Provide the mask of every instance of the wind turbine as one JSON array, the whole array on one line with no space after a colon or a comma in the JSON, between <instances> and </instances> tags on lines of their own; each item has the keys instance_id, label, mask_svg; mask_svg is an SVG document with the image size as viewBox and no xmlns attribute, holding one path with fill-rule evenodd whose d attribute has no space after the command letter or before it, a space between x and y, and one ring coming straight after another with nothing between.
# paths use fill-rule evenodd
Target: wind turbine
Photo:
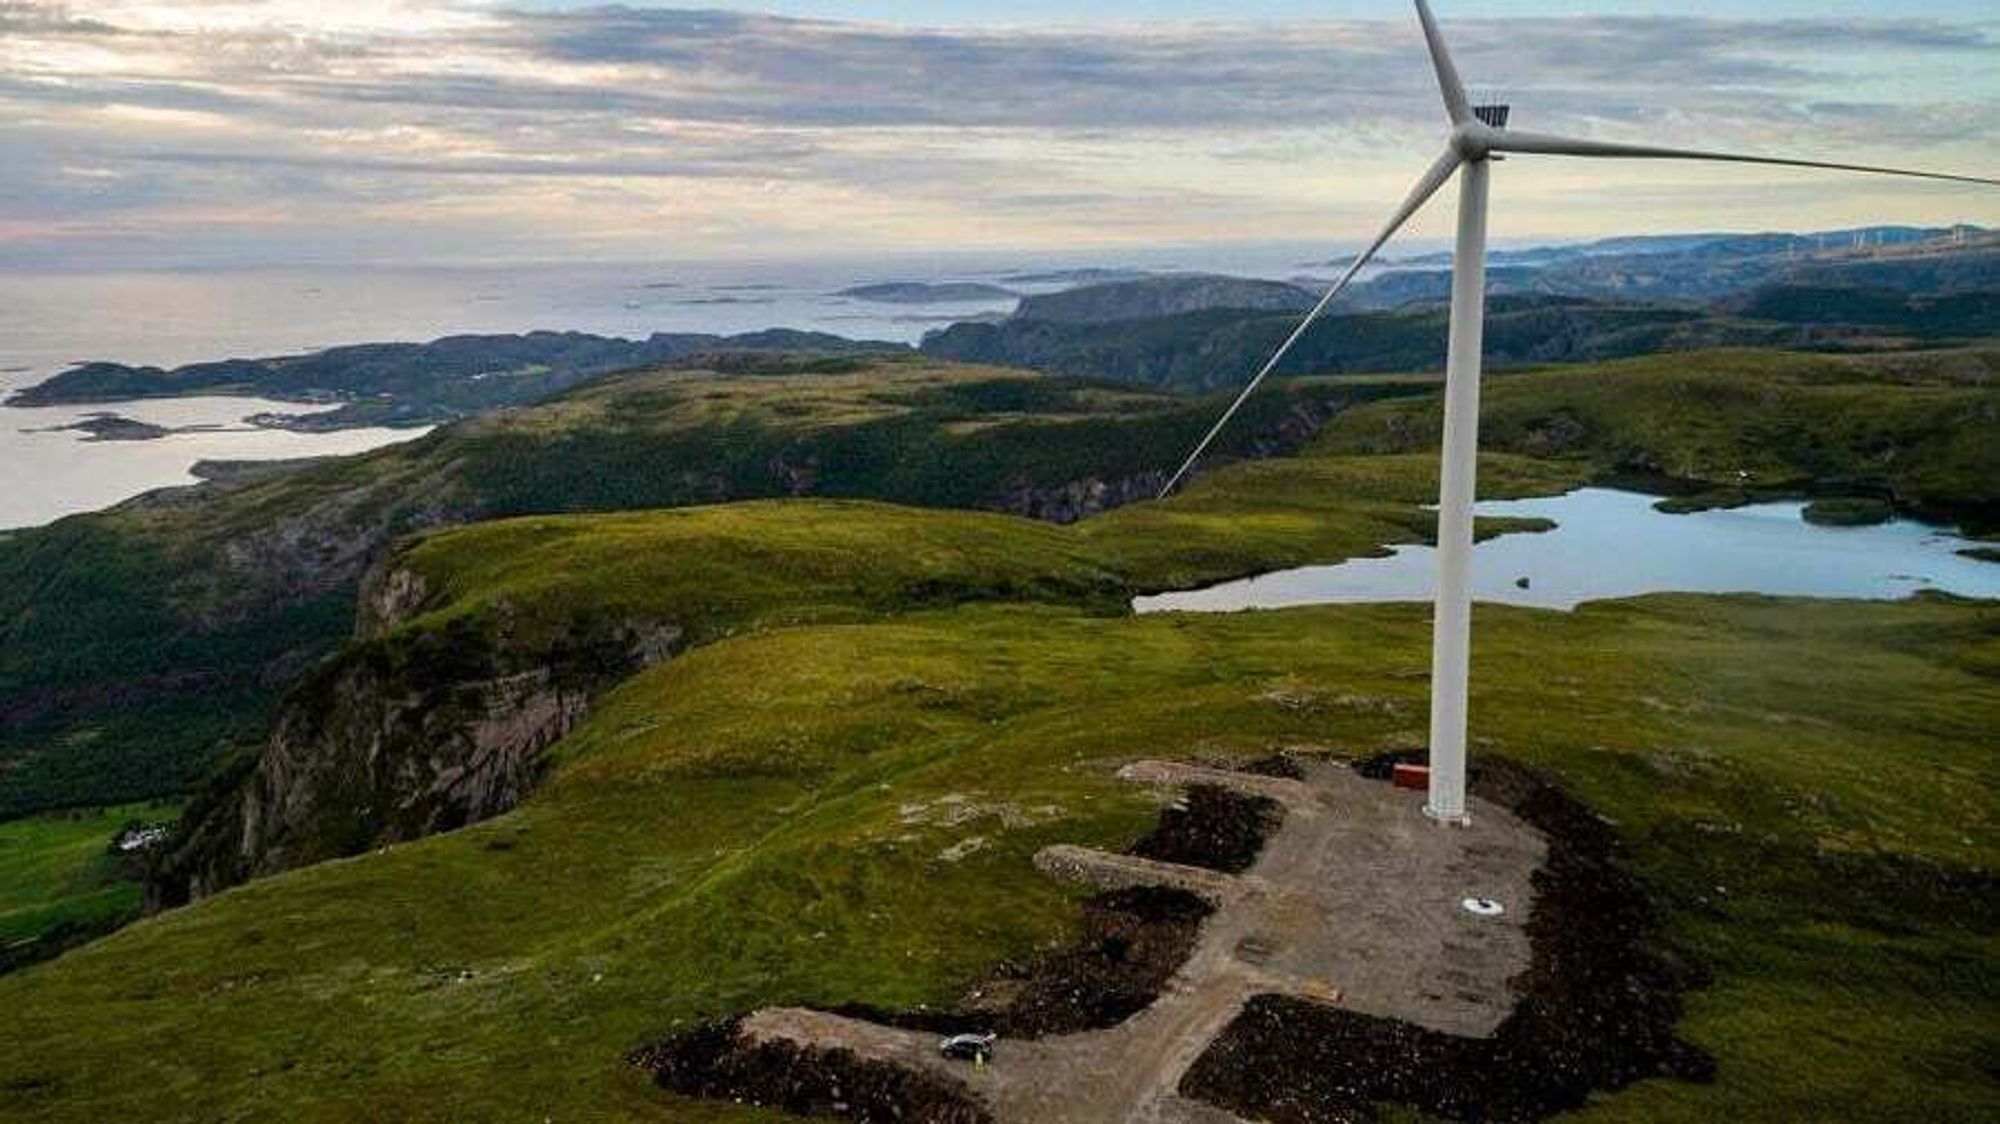
<instances>
[{"instance_id":1,"label":"wind turbine","mask_svg":"<svg viewBox=\"0 0 2000 1124\"><path fill-rule=\"evenodd\" d=\"M1171 494L1251 395L1383 246L1456 174L1460 180L1458 227L1453 267L1437 541L1438 574L1434 617L1428 815L1444 823L1466 823L1466 741L1471 609L1469 574L1472 545L1484 319L1487 224L1492 163L1508 154L1710 161L1846 171L2000 186L2000 180L1872 166L1573 139L1510 129L1507 105L1472 105L1427 0L1414 0L1451 128L1446 148L1381 230L1290 334L1167 483L1160 496Z\"/></svg>"}]
</instances>

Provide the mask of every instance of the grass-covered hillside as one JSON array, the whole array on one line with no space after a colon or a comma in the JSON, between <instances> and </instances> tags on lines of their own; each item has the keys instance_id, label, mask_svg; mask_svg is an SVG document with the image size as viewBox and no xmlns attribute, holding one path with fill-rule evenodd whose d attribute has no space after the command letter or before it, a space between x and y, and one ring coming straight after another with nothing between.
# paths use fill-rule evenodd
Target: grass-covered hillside
<instances>
[{"instance_id":1,"label":"grass-covered hillside","mask_svg":"<svg viewBox=\"0 0 2000 1124\"><path fill-rule=\"evenodd\" d=\"M1894 287L1866 288L1799 285L1775 285L1748 293L1730 307L1744 318L1799 323L1834 323L1877 327L1892 333L1905 332L1931 338L1985 338L2000 332L2000 292L1990 289L1915 296Z\"/></svg>"},{"instance_id":2,"label":"grass-covered hillside","mask_svg":"<svg viewBox=\"0 0 2000 1124\"><path fill-rule=\"evenodd\" d=\"M1958 346L1990 338L1997 329L1994 290L1915 298L1873 289L1794 287L1761 291L1718 308L1553 295L1498 295L1489 300L1484 350L1489 371L1552 363L1594 363L1624 358L1732 347L1786 348L1865 353L1917 347ZM927 337L923 350L942 359L1012 365L1187 391L1207 391L1235 384L1255 371L1297 324L1298 314L1214 308L1098 323L1078 323L1018 316L998 323L961 323ZM1448 309L1440 298L1389 308L1322 317L1302 338L1279 369L1280 373L1329 373L1439 369L1443 365Z\"/></svg>"},{"instance_id":3,"label":"grass-covered hillside","mask_svg":"<svg viewBox=\"0 0 2000 1124\"><path fill-rule=\"evenodd\" d=\"M1488 379L1481 408L1484 447L1582 461L1596 474L1643 476L1700 490L1853 492L1892 499L1906 510L1991 528L2000 524L2000 348L1886 356L1819 356L1763 351L1713 352L1694 357L1660 356L1592 366L1546 369ZM1351 452L1412 451L1436 447L1442 415L1435 398L1377 405L1342 416L1324 438L1331 447Z\"/></svg>"},{"instance_id":4,"label":"grass-covered hillside","mask_svg":"<svg viewBox=\"0 0 2000 1124\"><path fill-rule=\"evenodd\" d=\"M1125 617L1124 593L1352 554L1425 534L1434 458L1356 445L1423 416L1385 403L1358 409L1304 454L1211 471L1171 502L1134 504L1066 527L995 515L814 500L507 520L426 534L396 554L420 582L343 660L451 650L470 635L527 651L583 621L653 617L693 628L679 655L614 685L544 758L548 769L518 808L471 826L261 878L0 979L0 1119L770 1120L750 1108L669 1101L622 1061L626 1052L689 1023L773 1003L943 1004L993 965L1067 938L1078 920L1074 893L1033 873L1028 856L1047 842L1124 846L1151 823L1155 808L1110 774L1134 757L1259 755L1284 747L1356 755L1423 744L1429 612L1421 606L1339 607L1214 617ZM1545 768L1613 822L1677 944L1711 974L1681 1029L1720 1063L1714 1086L1648 1081L1587 1112L1606 1120L1938 1119L1983 1121L2000 1109L1990 1075L2000 1017L1990 730L2000 723L2000 609L1935 597L1893 605L1661 596L1567 613L1480 609L1475 660L1475 749ZM688 379L700 395L663 394L658 414L705 432L808 403L830 439L906 417L865 381L829 374L786 395L764 383ZM611 389L490 423L515 460L638 409ZM1489 455L1481 481L1494 493L1560 488L1621 467L1575 448L1556 458ZM1978 370L1924 359L1885 364L1863 382L1890 403L1961 391ZM1076 386L1062 411L1007 397L1029 426L1096 425L1087 403L1124 395ZM290 508L266 488L314 486L328 503L350 490L309 473L242 490L273 507L229 509L249 526ZM1732 367L1734 379L1776 381L1741 409L1791 409L1796 372ZM435 498L464 477L411 471L394 494ZM939 430L971 436L1008 428L959 414ZM317 472L376 472L367 457Z\"/></svg>"},{"instance_id":5,"label":"grass-covered hillside","mask_svg":"<svg viewBox=\"0 0 2000 1124\"><path fill-rule=\"evenodd\" d=\"M228 745L257 737L280 690L351 632L359 577L396 537L428 527L526 513L651 508L801 494L872 497L913 504L996 508L1062 520L1148 493L1212 418L1218 405L1009 371L926 362L753 356L734 359L722 371L652 370L605 378L535 407L500 412L449 427L406 445L287 472L253 475L235 486L174 493L0 538L0 816L186 791ZM1393 383L1302 383L1258 400L1224 455L1275 451L1300 442L1339 401L1423 389Z\"/></svg>"},{"instance_id":6,"label":"grass-covered hillside","mask_svg":"<svg viewBox=\"0 0 2000 1124\"><path fill-rule=\"evenodd\" d=\"M407 445L0 537L0 778L0 815L187 791L228 746L258 738L281 690L350 632L359 577L397 536L442 524L527 513L637 509L800 494L873 498L934 506L983 507L1066 520L1150 493L1219 408L1217 403L978 367L841 359L815 365L752 357L728 372L651 371L607 378L539 406L467 421ZM1566 461L1573 475L1669 477L1697 490L1755 487L1892 495L1906 508L1991 524L2000 475L1991 349L1852 357L1718 351L1493 376L1487 388L1487 445ZM1425 379L1346 378L1294 380L1255 400L1221 455L1273 452L1305 438L1320 418L1344 405L1398 397L1346 415L1325 440L1352 452L1434 448L1438 412ZM1299 517L1244 520L1232 496L1218 535L1133 534L1130 545L1168 583L1299 556ZM1090 531L1105 536L1164 516L1150 507Z\"/></svg>"},{"instance_id":7,"label":"grass-covered hillside","mask_svg":"<svg viewBox=\"0 0 2000 1124\"><path fill-rule=\"evenodd\" d=\"M138 804L105 808L78 809L0 822L0 974L69 945L118 928L139 914L141 903L135 868L138 860L119 855L111 846L124 828L156 826L173 820L179 809L172 804Z\"/></svg>"},{"instance_id":8,"label":"grass-covered hillside","mask_svg":"<svg viewBox=\"0 0 2000 1124\"><path fill-rule=\"evenodd\" d=\"M1321 558L1350 557L1427 536L1431 519L1421 506L1435 497L1435 467L1422 455L1288 457L1231 466L1165 503L1141 503L1064 527L987 513L927 510L856 501L759 502L587 517L532 517L486 522L414 538L395 555L394 565L420 576L427 597L402 615L391 634L443 630L469 618L506 619L510 636L531 644L533 634L582 616L612 617L666 611L689 624L698 645L753 625L864 616L973 601L1041 602L1122 613L1130 596ZM1584 478L1567 466L1502 455L1482 458L1486 490L1495 495L1521 495L1573 486Z\"/></svg>"},{"instance_id":9,"label":"grass-covered hillside","mask_svg":"<svg viewBox=\"0 0 2000 1124\"><path fill-rule=\"evenodd\" d=\"M1341 607L1214 617L1107 616L1094 601L948 605L900 593L859 613L841 602L877 586L872 536L889 530L918 558L952 540L941 565L1092 588L1100 550L1147 567L1207 530L1230 544L1283 542L1335 557L1342 533L1377 534L1377 519L1420 528L1424 457L1311 457L1227 468L1170 504L1137 506L1068 530L990 517L820 504L524 521L439 534L408 555L439 592L400 628L448 627L450 618L512 603L532 622L687 597L748 602L783 587L835 612L763 619L626 680L550 755L551 775L515 812L457 831L255 881L0 981L0 1115L10 1119L500 1119L730 1121L776 1119L746 1107L669 1101L622 1060L628 1051L688 1023L774 1003L945 1003L992 964L1066 938L1078 920L1073 892L1034 873L1029 855L1054 841L1121 847L1150 825L1155 808L1111 774L1134 757L1260 755L1284 747L1355 755L1422 742L1429 613L1421 606ZM1592 1108L1601 1119L1732 1120L1991 1118L1997 1015L1992 868L2000 853L1985 732L2000 722L2000 610L1941 599L1874 605L1667 596L1564 613L1481 609L1475 670L1477 750L1546 768L1616 823L1675 940L1713 974L1681 1029L1719 1059L1715 1085L1646 1082ZM763 549L750 529L790 511L795 531L771 547L769 574L701 577L700 561ZM1571 471L1500 460L1522 475Z\"/></svg>"},{"instance_id":10,"label":"grass-covered hillside","mask_svg":"<svg viewBox=\"0 0 2000 1124\"><path fill-rule=\"evenodd\" d=\"M1419 505L1436 489L1427 457L1281 458L1228 471L1171 504L1134 506L1067 527L990 514L907 508L852 501L764 502L601 517L533 517L484 523L422 537L385 562L364 594L363 638L290 689L265 741L231 758L206 787L150 876L150 901L172 906L260 876L450 829L510 809L536 786L544 767L540 750L586 715L606 687L652 663L751 630L816 622L874 620L919 609L978 602L1056 605L1087 613L1121 614L1133 594L1319 559L1349 556L1425 535L1429 521ZM1561 468L1502 456L1487 463L1489 487L1501 495L1561 489L1581 478Z\"/></svg>"}]
</instances>

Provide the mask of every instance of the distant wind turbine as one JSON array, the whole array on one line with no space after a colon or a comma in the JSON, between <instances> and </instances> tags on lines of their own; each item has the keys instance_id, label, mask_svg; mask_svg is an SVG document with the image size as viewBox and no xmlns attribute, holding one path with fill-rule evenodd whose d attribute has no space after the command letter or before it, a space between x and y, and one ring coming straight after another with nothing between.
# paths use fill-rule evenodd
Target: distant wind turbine
<instances>
[{"instance_id":1,"label":"distant wind turbine","mask_svg":"<svg viewBox=\"0 0 2000 1124\"><path fill-rule=\"evenodd\" d=\"M1161 492L1163 498L1178 486L1246 401L1375 255L1456 173L1460 176L1459 220L1453 269L1437 540L1438 575L1434 619L1428 815L1445 823L1466 823L1466 742L1470 631L1469 563L1471 558L1484 317L1487 226L1491 163L1506 154L1696 160L1846 171L2000 186L2000 180L1872 166L1573 139L1508 129L1509 106L1472 106L1427 1L1415 2L1451 128L1447 147L1382 229L1297 326L1188 457Z\"/></svg>"}]
</instances>

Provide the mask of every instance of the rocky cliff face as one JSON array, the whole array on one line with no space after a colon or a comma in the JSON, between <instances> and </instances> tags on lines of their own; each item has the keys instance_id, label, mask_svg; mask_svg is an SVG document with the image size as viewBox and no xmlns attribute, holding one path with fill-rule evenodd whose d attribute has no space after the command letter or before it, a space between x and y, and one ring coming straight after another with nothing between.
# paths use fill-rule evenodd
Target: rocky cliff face
<instances>
[{"instance_id":1,"label":"rocky cliff face","mask_svg":"<svg viewBox=\"0 0 2000 1124\"><path fill-rule=\"evenodd\" d=\"M1004 493L996 505L997 509L1039 520L1061 524L1070 524L1126 504L1156 498L1168 479L1168 473L1157 471L1111 480L1092 478L1073 481L1057 487L1039 488L1021 485Z\"/></svg>"},{"instance_id":2,"label":"rocky cliff face","mask_svg":"<svg viewBox=\"0 0 2000 1124\"><path fill-rule=\"evenodd\" d=\"M1042 521L1068 525L1131 503L1156 499L1172 475L1164 468L1113 478L1087 477L1051 487L1038 487L1022 482L1002 492L991 501L993 509ZM1241 454L1258 459L1295 452L1309 442L1344 405L1330 399L1301 399L1288 411L1258 433Z\"/></svg>"},{"instance_id":3,"label":"rocky cliff face","mask_svg":"<svg viewBox=\"0 0 2000 1124\"><path fill-rule=\"evenodd\" d=\"M255 877L460 827L507 811L532 791L544 772L544 752L585 718L598 690L678 651L683 631L667 621L579 621L558 637L527 643L516 640L507 617L399 630L427 602L423 579L392 561L364 585L359 643L292 690L261 750L224 773L186 815L182 829L148 881L148 906L156 909L182 903Z\"/></svg>"}]
</instances>

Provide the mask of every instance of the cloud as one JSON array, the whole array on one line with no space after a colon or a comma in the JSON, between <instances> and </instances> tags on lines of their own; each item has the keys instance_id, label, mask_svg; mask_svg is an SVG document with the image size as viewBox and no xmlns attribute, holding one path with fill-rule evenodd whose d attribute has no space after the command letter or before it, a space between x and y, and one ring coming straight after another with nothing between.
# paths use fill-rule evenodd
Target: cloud
<instances>
[{"instance_id":1,"label":"cloud","mask_svg":"<svg viewBox=\"0 0 2000 1124\"><path fill-rule=\"evenodd\" d=\"M0 0L0 232L0 248L68 252L59 230L92 230L92 252L114 252L117 230L145 230L157 245L185 221L192 247L237 203L267 231L272 209L321 225L331 246L362 225L405 224L403 244L441 253L571 238L578 247L673 235L678 246L766 231L790 247L832 246L842 236L916 244L977 234L1048 245L1096 235L1189 240L1362 211L1425 160L1441 126L1418 35L1407 23L1157 24L1061 31L914 27L632 7L524 11L423 0L351 0L347 3L114 0L83 6ZM1451 30L1462 68L1534 127L1715 146L1810 147L1915 163L1958 163L2000 150L2000 43L1991 26L1920 20L1793 21L1591 17L1455 23ZM426 198L437 215L476 215L489 229L476 237L425 216Z\"/></svg>"},{"instance_id":2,"label":"cloud","mask_svg":"<svg viewBox=\"0 0 2000 1124\"><path fill-rule=\"evenodd\" d=\"M807 154L807 150L772 146L716 158L673 160L593 160L562 157L479 157L451 160L412 158L401 159L286 153L179 150L131 154L125 158L141 163L216 168L316 170L354 175L393 174L519 178L640 178L743 177L766 173L783 160Z\"/></svg>"},{"instance_id":3,"label":"cloud","mask_svg":"<svg viewBox=\"0 0 2000 1124\"><path fill-rule=\"evenodd\" d=\"M1008 125L1024 127L1209 127L1431 116L1434 96L1415 30L1400 23L1256 25L1200 24L1111 31L921 30L738 14L612 7L516 16L492 40L536 58L624 68L663 82L663 103L686 115L817 123ZM1830 79L1817 60L1879 59L1885 54L1949 54L1991 62L2000 55L2000 41L1982 27L1929 21L1732 21L1686 18L1576 18L1464 23L1451 28L1466 73L1501 78L1517 95L1550 89L1626 111L1721 90L1752 101L1779 97Z\"/></svg>"},{"instance_id":4,"label":"cloud","mask_svg":"<svg viewBox=\"0 0 2000 1124\"><path fill-rule=\"evenodd\" d=\"M0 36L15 35L33 35L42 36L75 35L97 36L121 34L121 29L103 21L75 16L66 5L34 3L21 0L0 0Z\"/></svg>"}]
</instances>

